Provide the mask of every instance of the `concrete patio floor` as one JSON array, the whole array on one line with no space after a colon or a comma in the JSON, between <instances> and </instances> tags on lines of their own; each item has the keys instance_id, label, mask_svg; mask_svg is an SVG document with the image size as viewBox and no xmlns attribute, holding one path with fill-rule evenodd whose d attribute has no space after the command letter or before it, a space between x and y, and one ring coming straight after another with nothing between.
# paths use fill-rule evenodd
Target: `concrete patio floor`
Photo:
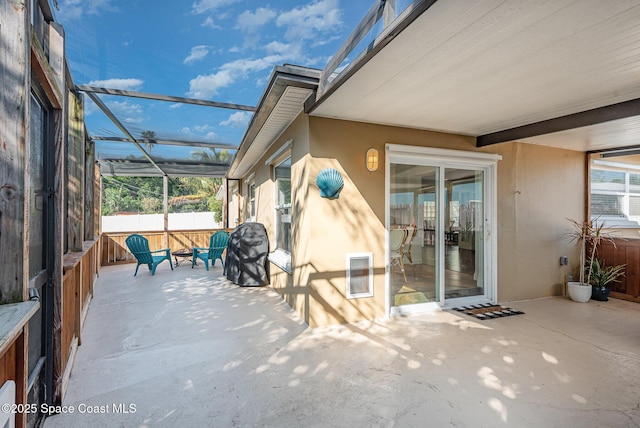
<instances>
[{"instance_id":1,"label":"concrete patio floor","mask_svg":"<svg viewBox=\"0 0 640 428\"><path fill-rule=\"evenodd\" d=\"M481 321L451 311L315 329L308 328L270 287L242 288L223 280L219 265L207 273L202 265L192 270L187 263L172 270L162 263L153 277L144 269L133 278L134 264L103 268L100 272L64 403L75 411L48 417L43 427L444 427L640 427L640 304L612 299L608 302L575 303L562 297L510 302L507 306L524 311L524 315Z\"/></svg>"}]
</instances>

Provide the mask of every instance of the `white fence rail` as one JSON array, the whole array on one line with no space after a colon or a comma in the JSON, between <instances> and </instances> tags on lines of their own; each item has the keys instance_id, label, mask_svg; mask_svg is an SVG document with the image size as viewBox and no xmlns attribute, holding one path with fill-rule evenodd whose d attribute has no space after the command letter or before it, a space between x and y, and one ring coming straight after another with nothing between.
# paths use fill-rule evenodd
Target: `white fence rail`
<instances>
[{"instance_id":1,"label":"white fence rail","mask_svg":"<svg viewBox=\"0 0 640 428\"><path fill-rule=\"evenodd\" d=\"M108 232L137 231L156 231L164 229L164 225L163 214L138 214L134 215L102 216L102 232ZM168 220L168 230L174 230L216 229L222 227L219 223L215 221L214 212L199 212L195 213L170 213Z\"/></svg>"}]
</instances>

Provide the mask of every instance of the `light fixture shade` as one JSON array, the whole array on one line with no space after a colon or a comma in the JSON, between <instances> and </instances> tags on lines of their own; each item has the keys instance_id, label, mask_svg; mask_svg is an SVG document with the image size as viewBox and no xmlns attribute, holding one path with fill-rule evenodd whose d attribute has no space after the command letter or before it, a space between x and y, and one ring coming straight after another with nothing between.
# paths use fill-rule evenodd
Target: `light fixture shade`
<instances>
[{"instance_id":1,"label":"light fixture shade","mask_svg":"<svg viewBox=\"0 0 640 428\"><path fill-rule=\"evenodd\" d=\"M374 148L370 148L366 153L366 166L368 170L372 172L377 170L379 161L378 150Z\"/></svg>"}]
</instances>

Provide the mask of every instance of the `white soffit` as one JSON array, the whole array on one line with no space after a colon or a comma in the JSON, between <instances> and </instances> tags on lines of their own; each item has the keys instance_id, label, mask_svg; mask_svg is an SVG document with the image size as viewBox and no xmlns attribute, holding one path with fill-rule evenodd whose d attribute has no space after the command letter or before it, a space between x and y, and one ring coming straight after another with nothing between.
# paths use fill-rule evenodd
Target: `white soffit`
<instances>
[{"instance_id":1,"label":"white soffit","mask_svg":"<svg viewBox=\"0 0 640 428\"><path fill-rule=\"evenodd\" d=\"M584 151L604 150L632 146L640 145L640 117L636 116L607 122L595 125L578 128L527 138L523 138L517 141L528 143L573 150Z\"/></svg>"},{"instance_id":2,"label":"white soffit","mask_svg":"<svg viewBox=\"0 0 640 428\"><path fill-rule=\"evenodd\" d=\"M285 90L264 124L240 161L236 169L234 176L241 176L247 173L257 160L261 158L271 145L302 111L305 101L313 91L311 89L288 86Z\"/></svg>"},{"instance_id":3,"label":"white soffit","mask_svg":"<svg viewBox=\"0 0 640 428\"><path fill-rule=\"evenodd\" d=\"M429 129L477 136L625 101L640 97L640 0L553 0L545 1L523 0L487 0L479 2L464 0L444 0L436 2L359 70L311 111L313 115L423 129Z\"/></svg>"}]
</instances>

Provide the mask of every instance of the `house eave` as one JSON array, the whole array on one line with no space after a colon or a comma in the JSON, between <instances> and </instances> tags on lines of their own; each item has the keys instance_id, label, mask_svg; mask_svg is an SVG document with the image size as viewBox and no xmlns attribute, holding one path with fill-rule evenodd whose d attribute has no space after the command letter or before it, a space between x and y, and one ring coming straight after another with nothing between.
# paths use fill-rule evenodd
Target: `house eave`
<instances>
[{"instance_id":1,"label":"house eave","mask_svg":"<svg viewBox=\"0 0 640 428\"><path fill-rule=\"evenodd\" d=\"M289 65L275 67L255 113L239 146L238 151L226 176L230 179L241 179L258 161L273 142L293 121L303 110L305 100L317 90L321 70ZM280 109L283 105L289 103L289 109ZM273 114L278 108L280 114ZM291 88L298 90L292 92Z\"/></svg>"}]
</instances>

